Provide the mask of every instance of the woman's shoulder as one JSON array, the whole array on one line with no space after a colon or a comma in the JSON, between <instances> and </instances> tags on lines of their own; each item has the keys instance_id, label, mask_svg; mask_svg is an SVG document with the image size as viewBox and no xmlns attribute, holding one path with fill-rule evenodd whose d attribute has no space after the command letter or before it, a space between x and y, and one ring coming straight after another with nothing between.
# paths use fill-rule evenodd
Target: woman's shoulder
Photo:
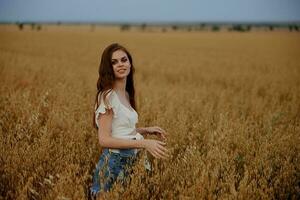
<instances>
[{"instance_id":1,"label":"woman's shoulder","mask_svg":"<svg viewBox=\"0 0 300 200\"><path fill-rule=\"evenodd\" d=\"M105 113L107 109L108 110L112 109L114 113L114 117L117 117L117 115L119 108L119 102L117 98L116 94L112 89L110 90L100 92L98 100L99 100L98 107L96 105L95 110L96 116L101 113Z\"/></svg>"},{"instance_id":2,"label":"woman's shoulder","mask_svg":"<svg viewBox=\"0 0 300 200\"><path fill-rule=\"evenodd\" d=\"M108 102L113 101L111 100L115 98L115 91L114 93L113 89L107 89L109 90L102 91L99 93L98 100L101 101L110 101Z\"/></svg>"},{"instance_id":3,"label":"woman's shoulder","mask_svg":"<svg viewBox=\"0 0 300 200\"><path fill-rule=\"evenodd\" d=\"M118 100L118 98L116 92L112 89L108 89L110 90L103 91L99 93L99 95L98 99L99 105L104 104L105 107L117 107L119 103Z\"/></svg>"}]
</instances>

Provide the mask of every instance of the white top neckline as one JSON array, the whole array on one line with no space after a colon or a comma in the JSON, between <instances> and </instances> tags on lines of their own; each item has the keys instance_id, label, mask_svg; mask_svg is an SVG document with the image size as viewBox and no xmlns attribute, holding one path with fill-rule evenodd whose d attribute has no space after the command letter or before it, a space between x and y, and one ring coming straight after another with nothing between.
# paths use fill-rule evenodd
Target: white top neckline
<instances>
[{"instance_id":1,"label":"white top neckline","mask_svg":"<svg viewBox=\"0 0 300 200\"><path fill-rule=\"evenodd\" d=\"M122 103L117 93L113 88L112 90L115 94L120 104L124 107L129 111L133 113L137 112L131 107L131 106L130 104L130 108L129 108Z\"/></svg>"}]
</instances>

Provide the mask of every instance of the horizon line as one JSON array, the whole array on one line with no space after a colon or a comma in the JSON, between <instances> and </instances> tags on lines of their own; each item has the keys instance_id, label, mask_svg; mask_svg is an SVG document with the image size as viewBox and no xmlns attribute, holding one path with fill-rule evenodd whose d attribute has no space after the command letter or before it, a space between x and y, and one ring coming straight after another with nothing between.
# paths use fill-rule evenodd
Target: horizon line
<instances>
[{"instance_id":1,"label":"horizon line","mask_svg":"<svg viewBox=\"0 0 300 200\"><path fill-rule=\"evenodd\" d=\"M190 24L194 24L192 25L199 24L299 24L300 26L300 20L295 20L291 21L285 20L280 21L278 20L274 21L270 20L261 21L241 20L240 21L236 20L231 20L233 21L227 20L224 21L220 20L208 20L204 21L198 20L160 20L162 21L155 20L149 21L151 20L139 21L108 21L86 20L0 20L0 24L14 24L21 23L28 24L32 23L47 24L82 24L115 25L120 25L124 24L139 25L144 24L155 25L159 25Z\"/></svg>"}]
</instances>

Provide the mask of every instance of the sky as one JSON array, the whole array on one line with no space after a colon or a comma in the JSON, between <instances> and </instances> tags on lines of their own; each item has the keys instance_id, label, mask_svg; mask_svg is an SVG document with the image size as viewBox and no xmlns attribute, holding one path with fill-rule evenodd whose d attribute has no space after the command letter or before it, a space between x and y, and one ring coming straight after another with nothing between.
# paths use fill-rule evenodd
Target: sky
<instances>
[{"instance_id":1,"label":"sky","mask_svg":"<svg viewBox=\"0 0 300 200\"><path fill-rule=\"evenodd\" d=\"M14 22L19 21L23 22L27 21L40 22L137 22L231 22L300 22L300 0L146 0L55 0L0 0L0 22Z\"/></svg>"}]
</instances>

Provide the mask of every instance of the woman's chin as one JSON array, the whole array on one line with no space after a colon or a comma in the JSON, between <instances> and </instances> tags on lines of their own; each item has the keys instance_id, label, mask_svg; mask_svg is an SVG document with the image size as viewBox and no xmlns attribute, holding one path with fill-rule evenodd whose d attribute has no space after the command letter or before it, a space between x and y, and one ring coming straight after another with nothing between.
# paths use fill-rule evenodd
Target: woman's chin
<instances>
[{"instance_id":1,"label":"woman's chin","mask_svg":"<svg viewBox=\"0 0 300 200\"><path fill-rule=\"evenodd\" d=\"M116 79L120 80L125 79L126 79L127 75L123 74L125 75L120 75L116 76Z\"/></svg>"}]
</instances>

